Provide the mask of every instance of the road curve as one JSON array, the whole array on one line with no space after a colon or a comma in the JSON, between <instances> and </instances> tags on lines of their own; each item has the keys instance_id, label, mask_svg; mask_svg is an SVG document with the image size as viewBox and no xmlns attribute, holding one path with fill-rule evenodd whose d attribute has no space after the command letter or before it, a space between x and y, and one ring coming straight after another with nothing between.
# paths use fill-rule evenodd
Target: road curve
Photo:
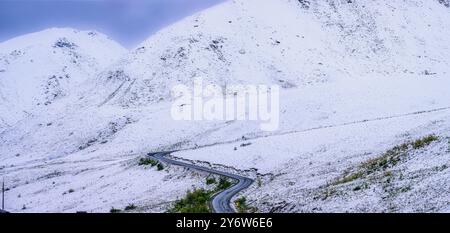
<instances>
[{"instance_id":1,"label":"road curve","mask_svg":"<svg viewBox=\"0 0 450 233\"><path fill-rule=\"evenodd\" d=\"M255 180L249 178L225 172L219 171L204 167L192 164L182 162L170 159L165 156L172 152L159 152L157 153L149 153L148 155L162 162L170 164L200 171L222 176L230 178L238 182L234 184L234 185L214 195L210 201L210 205L212 209L215 213L233 213L235 212L231 205L231 199L239 192L249 187Z\"/></svg>"}]
</instances>

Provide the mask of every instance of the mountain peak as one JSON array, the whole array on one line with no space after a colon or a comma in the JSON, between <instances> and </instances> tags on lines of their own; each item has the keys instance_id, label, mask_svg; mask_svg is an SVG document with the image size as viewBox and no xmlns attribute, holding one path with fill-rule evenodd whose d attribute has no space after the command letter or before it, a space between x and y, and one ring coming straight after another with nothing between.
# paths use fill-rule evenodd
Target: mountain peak
<instances>
[{"instance_id":1,"label":"mountain peak","mask_svg":"<svg viewBox=\"0 0 450 233\"><path fill-rule=\"evenodd\" d=\"M47 106L67 95L75 90L77 86L91 78L114 62L122 55L126 53L126 49L102 34L94 31L81 31L69 28L52 28L14 38L0 44L0 97L2 117L9 118L2 121L11 123L25 116L24 112L31 113L43 106Z\"/></svg>"},{"instance_id":2,"label":"mountain peak","mask_svg":"<svg viewBox=\"0 0 450 233\"><path fill-rule=\"evenodd\" d=\"M128 54L122 62L113 67L102 78L101 86L108 80L111 90L124 91L112 101L124 106L152 103L169 98L170 86L191 83L193 77L203 77L206 81L225 86L233 83L278 84L284 88L313 85L343 79L371 76L388 76L395 73L401 75L418 75L425 72L442 73L446 72L448 64L447 59L447 41L442 39L450 37L450 28L447 23L450 19L447 9L436 1L417 0L396 2L386 0L376 1L340 1L336 0L320 1L237 0L226 2L184 19L164 29L153 35ZM123 74L114 82L109 82L114 74ZM425 66L422 57L429 56Z\"/></svg>"}]
</instances>

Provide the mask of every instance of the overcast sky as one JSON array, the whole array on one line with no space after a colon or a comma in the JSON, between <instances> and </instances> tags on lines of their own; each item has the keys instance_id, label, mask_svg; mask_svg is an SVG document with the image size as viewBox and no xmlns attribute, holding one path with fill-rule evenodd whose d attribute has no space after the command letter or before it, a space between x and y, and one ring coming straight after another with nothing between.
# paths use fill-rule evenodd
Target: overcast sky
<instances>
[{"instance_id":1,"label":"overcast sky","mask_svg":"<svg viewBox=\"0 0 450 233\"><path fill-rule=\"evenodd\" d=\"M159 29L184 17L203 9L224 1L225 0L0 0L0 42L26 33L38 31L51 27L71 27L86 30L93 29L104 33L113 38L125 46L132 47L143 41L153 33Z\"/></svg>"}]
</instances>

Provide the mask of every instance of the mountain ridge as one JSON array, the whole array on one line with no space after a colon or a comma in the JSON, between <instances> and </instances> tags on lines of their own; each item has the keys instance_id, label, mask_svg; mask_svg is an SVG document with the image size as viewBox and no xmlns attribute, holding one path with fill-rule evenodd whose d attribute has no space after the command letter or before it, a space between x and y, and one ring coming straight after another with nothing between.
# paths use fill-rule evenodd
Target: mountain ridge
<instances>
[{"instance_id":1,"label":"mountain ridge","mask_svg":"<svg viewBox=\"0 0 450 233\"><path fill-rule=\"evenodd\" d=\"M436 1L431 2L418 0L403 2L379 1L375 2L330 0L326 1L296 1L280 0L247 1L235 0L228 1L182 20L154 34L107 71L98 79L99 85L110 85L109 89L118 91L118 95L106 102L126 107L145 105L171 99L170 94L170 87L179 84L190 84L193 77L203 77L206 83L213 83L223 86L238 83L267 84L277 84L285 88L313 85L336 80L358 78L362 76L381 76L398 75L416 77L423 75L446 75L448 63L447 55L450 51L444 38L450 37L448 10ZM272 13L283 12L283 16Z\"/></svg>"},{"instance_id":2,"label":"mountain ridge","mask_svg":"<svg viewBox=\"0 0 450 233\"><path fill-rule=\"evenodd\" d=\"M86 81L114 62L117 58L126 52L124 48L104 35L94 31L83 31L67 28L53 28L25 35L0 43L0 97L3 121L9 124L30 114L42 111L42 107L50 105L55 101L73 93L77 86Z\"/></svg>"}]
</instances>

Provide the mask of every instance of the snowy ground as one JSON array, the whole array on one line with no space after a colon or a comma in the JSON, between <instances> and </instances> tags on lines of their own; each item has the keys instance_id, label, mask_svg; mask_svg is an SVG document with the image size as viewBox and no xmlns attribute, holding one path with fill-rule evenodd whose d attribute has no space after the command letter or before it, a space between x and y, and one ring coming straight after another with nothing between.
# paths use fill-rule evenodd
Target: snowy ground
<instances>
[{"instance_id":1,"label":"snowy ground","mask_svg":"<svg viewBox=\"0 0 450 233\"><path fill-rule=\"evenodd\" d=\"M339 84L326 84L310 88L289 90L282 94L281 131L270 133L261 133L256 122L198 122L194 125L190 122L177 122L169 118L169 106L162 104L146 108L122 111L110 106L95 114L90 108L91 118L84 118L86 112L75 112L64 117L36 119L32 124L25 122L23 128L32 125L32 129L11 130L1 134L5 142L1 148L12 155L3 158L1 174L6 176L9 190L7 206L11 211L28 211L73 212L78 210L97 211L108 211L111 207L122 208L129 203L135 203L146 211L163 211L166 203L176 199L193 186L200 187L204 184L204 177L192 177L190 173L172 169L162 172L137 166L137 158L151 151L188 148L172 155L186 159L204 161L241 170L258 170L262 186L255 185L245 194L262 211L390 211L386 205L373 205L381 195L359 193L358 200L367 197L367 202L361 204L339 199L335 202L310 200L327 184L340 177L346 170L399 144L430 134L440 135L440 149L432 153L427 150L418 152L431 159L425 164L420 156L407 162L411 168L406 174L414 172L414 167L425 166L419 170L433 169L450 163L447 140L450 123L450 102L444 87L445 79L434 79L414 81L404 78L391 83L390 88L376 88L383 84L383 80L351 81L356 88L339 88ZM397 207L396 211L441 211L448 199L449 169L428 175L429 182L413 183L410 192L422 190L427 187L440 184L441 189L425 192L408 205ZM422 209L410 209L427 200L437 201L436 205L425 202ZM304 98L288 98L299 93L304 93ZM82 121L90 130L76 126ZM244 174L257 177L256 171ZM60 197L59 202L55 202L55 195ZM405 91L398 93L400 85ZM427 204L437 209L426 208ZM30 132L21 135L16 132ZM430 199L427 195L438 196Z\"/></svg>"},{"instance_id":2,"label":"snowy ground","mask_svg":"<svg viewBox=\"0 0 450 233\"><path fill-rule=\"evenodd\" d=\"M450 144L448 135L450 110L439 112L422 114L370 122L364 122L283 135L245 141L248 146L242 147L242 142L209 147L197 150L183 151L173 155L191 160L199 160L244 170L252 168L258 172L257 184L242 194L261 211L302 212L345 212L349 211L364 212L425 212L446 211L450 202L449 184L450 178ZM339 193L322 201L325 192L330 192L326 186L341 177L348 170L371 158L379 157L387 150L397 145L420 138L430 134L438 135L440 140L429 147L415 152L409 160L391 169L395 173L401 173L403 178L390 181L389 185L400 188L408 186L408 190L386 201L387 191L379 190L383 185L383 180L367 181L370 185L362 191L352 191L364 181L356 181L349 185L332 189Z\"/></svg>"},{"instance_id":3,"label":"snowy ground","mask_svg":"<svg viewBox=\"0 0 450 233\"><path fill-rule=\"evenodd\" d=\"M145 212L165 212L169 206L168 201L172 201L182 197L186 191L194 186L203 187L199 181L203 176L184 171L182 169L170 168L163 171L158 171L154 168L137 165L139 161L131 158L139 156L116 157L108 155L102 157L80 159L78 155L74 158L57 159L50 162L38 162L2 169L7 175L7 186L10 190L6 197L6 209L12 212L66 212L73 213L78 211L99 212L108 212L113 208L123 210L128 204L133 204L139 208L133 211Z\"/></svg>"},{"instance_id":4,"label":"snowy ground","mask_svg":"<svg viewBox=\"0 0 450 233\"><path fill-rule=\"evenodd\" d=\"M257 182L241 195L246 196L250 204L262 212L448 212L450 204L450 155L449 148L450 116L448 24L448 8L437 2L415 0L399 2L384 1L365 3L353 0L351 4L336 0L312 1L308 7L300 6L298 1L252 0L234 0L197 14L161 31L124 56L118 56L124 50L114 42L96 33L54 29L0 44L0 176L6 180L6 209L13 212L108 212L112 207L121 209L133 203L143 212L163 212L175 200L194 187L205 187L205 175L170 166L162 171L138 165L138 159L149 152L177 149L174 157L254 177ZM265 83L282 85L280 101L280 129L274 132L260 132L259 122L237 121L173 121L170 115L171 102L167 95L173 83L188 83L195 75L205 75L206 80L223 85L234 83ZM335 183L370 159L380 157L390 148L431 134L438 136L438 140L422 148L407 151L405 158L394 166L344 183ZM54 74L73 77L54 85ZM274 9L285 13L283 18L270 14ZM98 54L89 45L104 46ZM27 76L27 70L35 70L35 75ZM39 62L53 64L47 68ZM14 50L13 45L19 46L19 52ZM35 40L44 42L35 46ZM49 104L40 104L50 98ZM73 62L67 68L65 62Z\"/></svg>"}]
</instances>

